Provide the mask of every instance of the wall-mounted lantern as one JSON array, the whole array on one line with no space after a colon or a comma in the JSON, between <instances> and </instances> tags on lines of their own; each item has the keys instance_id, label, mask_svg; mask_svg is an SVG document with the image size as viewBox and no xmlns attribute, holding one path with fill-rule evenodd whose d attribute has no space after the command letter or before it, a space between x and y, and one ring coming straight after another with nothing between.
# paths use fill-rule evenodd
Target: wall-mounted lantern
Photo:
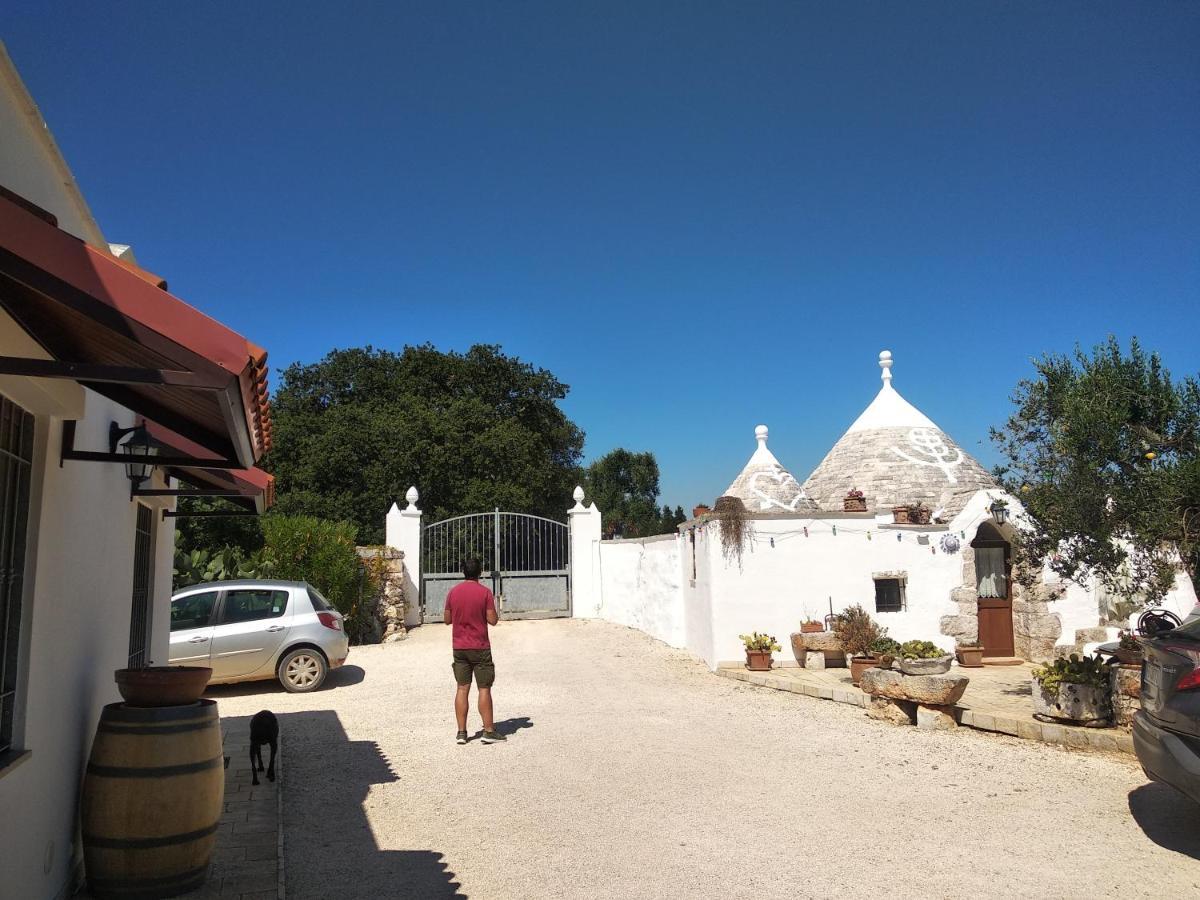
<instances>
[{"instance_id":1,"label":"wall-mounted lantern","mask_svg":"<svg viewBox=\"0 0 1200 900\"><path fill-rule=\"evenodd\" d=\"M1007 504L1002 500L995 500L989 508L993 520L997 526L1002 526L1006 523L1008 515Z\"/></svg>"},{"instance_id":2,"label":"wall-mounted lantern","mask_svg":"<svg viewBox=\"0 0 1200 900\"><path fill-rule=\"evenodd\" d=\"M119 445L131 460L125 464L126 474L131 483L131 490L135 490L151 476L154 466L143 458L157 453L157 445L150 436L144 424L137 425L127 428L122 428L115 421L110 424L110 453L116 453ZM120 439L126 435L130 436L122 443Z\"/></svg>"}]
</instances>

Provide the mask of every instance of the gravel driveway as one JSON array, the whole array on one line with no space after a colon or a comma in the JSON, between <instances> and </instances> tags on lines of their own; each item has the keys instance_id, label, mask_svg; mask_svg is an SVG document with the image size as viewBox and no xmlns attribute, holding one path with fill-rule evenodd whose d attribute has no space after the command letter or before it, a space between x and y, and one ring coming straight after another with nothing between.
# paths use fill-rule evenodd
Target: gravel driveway
<instances>
[{"instance_id":1,"label":"gravel driveway","mask_svg":"<svg viewBox=\"0 0 1200 900\"><path fill-rule=\"evenodd\" d=\"M867 720L860 709L715 678L696 660L632 630L593 620L503 622L494 632L496 718L510 739L503 745L455 746L448 628L426 625L400 644L353 649L349 665L314 695L289 695L270 685L214 688L223 715L246 715L267 707L281 714L288 894L292 898L677 898L860 897L871 894L910 897L1069 897L1200 896L1200 808L1145 778L1134 762L975 732L927 733Z\"/></svg>"}]
</instances>

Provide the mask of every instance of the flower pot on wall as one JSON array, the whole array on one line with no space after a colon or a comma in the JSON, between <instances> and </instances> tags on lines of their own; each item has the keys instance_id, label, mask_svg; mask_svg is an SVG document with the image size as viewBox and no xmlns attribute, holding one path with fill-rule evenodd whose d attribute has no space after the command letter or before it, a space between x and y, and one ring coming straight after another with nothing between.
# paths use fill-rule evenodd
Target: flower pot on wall
<instances>
[{"instance_id":1,"label":"flower pot on wall","mask_svg":"<svg viewBox=\"0 0 1200 900\"><path fill-rule=\"evenodd\" d=\"M820 633L824 631L825 629L822 623L816 622L809 623L807 622L801 624L801 632L805 634Z\"/></svg>"},{"instance_id":2,"label":"flower pot on wall","mask_svg":"<svg viewBox=\"0 0 1200 900\"><path fill-rule=\"evenodd\" d=\"M843 501L843 509L847 512L867 512L867 507L865 498L856 498L846 497Z\"/></svg>"},{"instance_id":3,"label":"flower pot on wall","mask_svg":"<svg viewBox=\"0 0 1200 900\"><path fill-rule=\"evenodd\" d=\"M694 507L692 511L693 518L697 519L711 512L711 508L706 505L701 504Z\"/></svg>"},{"instance_id":4,"label":"flower pot on wall","mask_svg":"<svg viewBox=\"0 0 1200 900\"><path fill-rule=\"evenodd\" d=\"M770 671L772 663L772 655L770 651L763 651L747 650L746 653L747 660L746 664L749 671Z\"/></svg>"},{"instance_id":5,"label":"flower pot on wall","mask_svg":"<svg viewBox=\"0 0 1200 900\"><path fill-rule=\"evenodd\" d=\"M909 508L905 506L898 506L892 508L893 520L894 524L909 524Z\"/></svg>"}]
</instances>

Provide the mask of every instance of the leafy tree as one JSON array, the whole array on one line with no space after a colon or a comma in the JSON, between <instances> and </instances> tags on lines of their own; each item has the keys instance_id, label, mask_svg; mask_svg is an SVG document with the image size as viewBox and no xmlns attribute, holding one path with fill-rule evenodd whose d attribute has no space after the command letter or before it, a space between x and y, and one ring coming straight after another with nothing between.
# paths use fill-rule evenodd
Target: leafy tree
<instances>
[{"instance_id":1,"label":"leafy tree","mask_svg":"<svg viewBox=\"0 0 1200 900\"><path fill-rule=\"evenodd\" d=\"M1114 337L1088 355L1077 349L1073 356L1049 355L1035 362L1037 377L1021 381L1012 397L1018 409L1002 430L993 429L992 437L1009 461L997 471L1009 491L1021 497L1033 529L1023 536L1017 553L1030 572L1045 564L1062 577L1078 580L1092 573L1116 596L1157 601L1172 587L1180 563L1195 585L1200 552L1200 386L1193 376L1174 382L1156 354L1146 354L1134 338L1126 355Z\"/></svg>"},{"instance_id":2,"label":"leafy tree","mask_svg":"<svg viewBox=\"0 0 1200 900\"><path fill-rule=\"evenodd\" d=\"M431 520L498 507L560 519L571 505L571 493L578 480L583 433L558 407L569 388L547 371L502 353L497 346L477 345L463 354L421 345L395 353L370 347L332 351L319 363L287 367L272 401L275 446L268 464L277 478L278 511L354 523L364 543L383 543L385 512L412 485L419 487L422 508Z\"/></svg>"},{"instance_id":3,"label":"leafy tree","mask_svg":"<svg viewBox=\"0 0 1200 900\"><path fill-rule=\"evenodd\" d=\"M608 533L629 537L645 536L662 533L662 519L657 503L659 488L659 467L652 452L633 452L618 447L587 466L585 477L587 494L602 513Z\"/></svg>"}]
</instances>

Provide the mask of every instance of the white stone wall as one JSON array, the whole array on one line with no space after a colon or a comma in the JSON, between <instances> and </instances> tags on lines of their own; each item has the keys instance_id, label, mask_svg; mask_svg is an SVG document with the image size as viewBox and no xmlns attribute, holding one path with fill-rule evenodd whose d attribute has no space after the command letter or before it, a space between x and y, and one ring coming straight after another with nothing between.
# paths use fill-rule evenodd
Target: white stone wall
<instances>
[{"instance_id":1,"label":"white stone wall","mask_svg":"<svg viewBox=\"0 0 1200 900\"><path fill-rule=\"evenodd\" d=\"M610 621L636 628L674 647L686 647L687 639L681 588L681 549L684 541L682 535L667 535L643 539L602 541L598 544L600 596L599 616Z\"/></svg>"}]
</instances>

